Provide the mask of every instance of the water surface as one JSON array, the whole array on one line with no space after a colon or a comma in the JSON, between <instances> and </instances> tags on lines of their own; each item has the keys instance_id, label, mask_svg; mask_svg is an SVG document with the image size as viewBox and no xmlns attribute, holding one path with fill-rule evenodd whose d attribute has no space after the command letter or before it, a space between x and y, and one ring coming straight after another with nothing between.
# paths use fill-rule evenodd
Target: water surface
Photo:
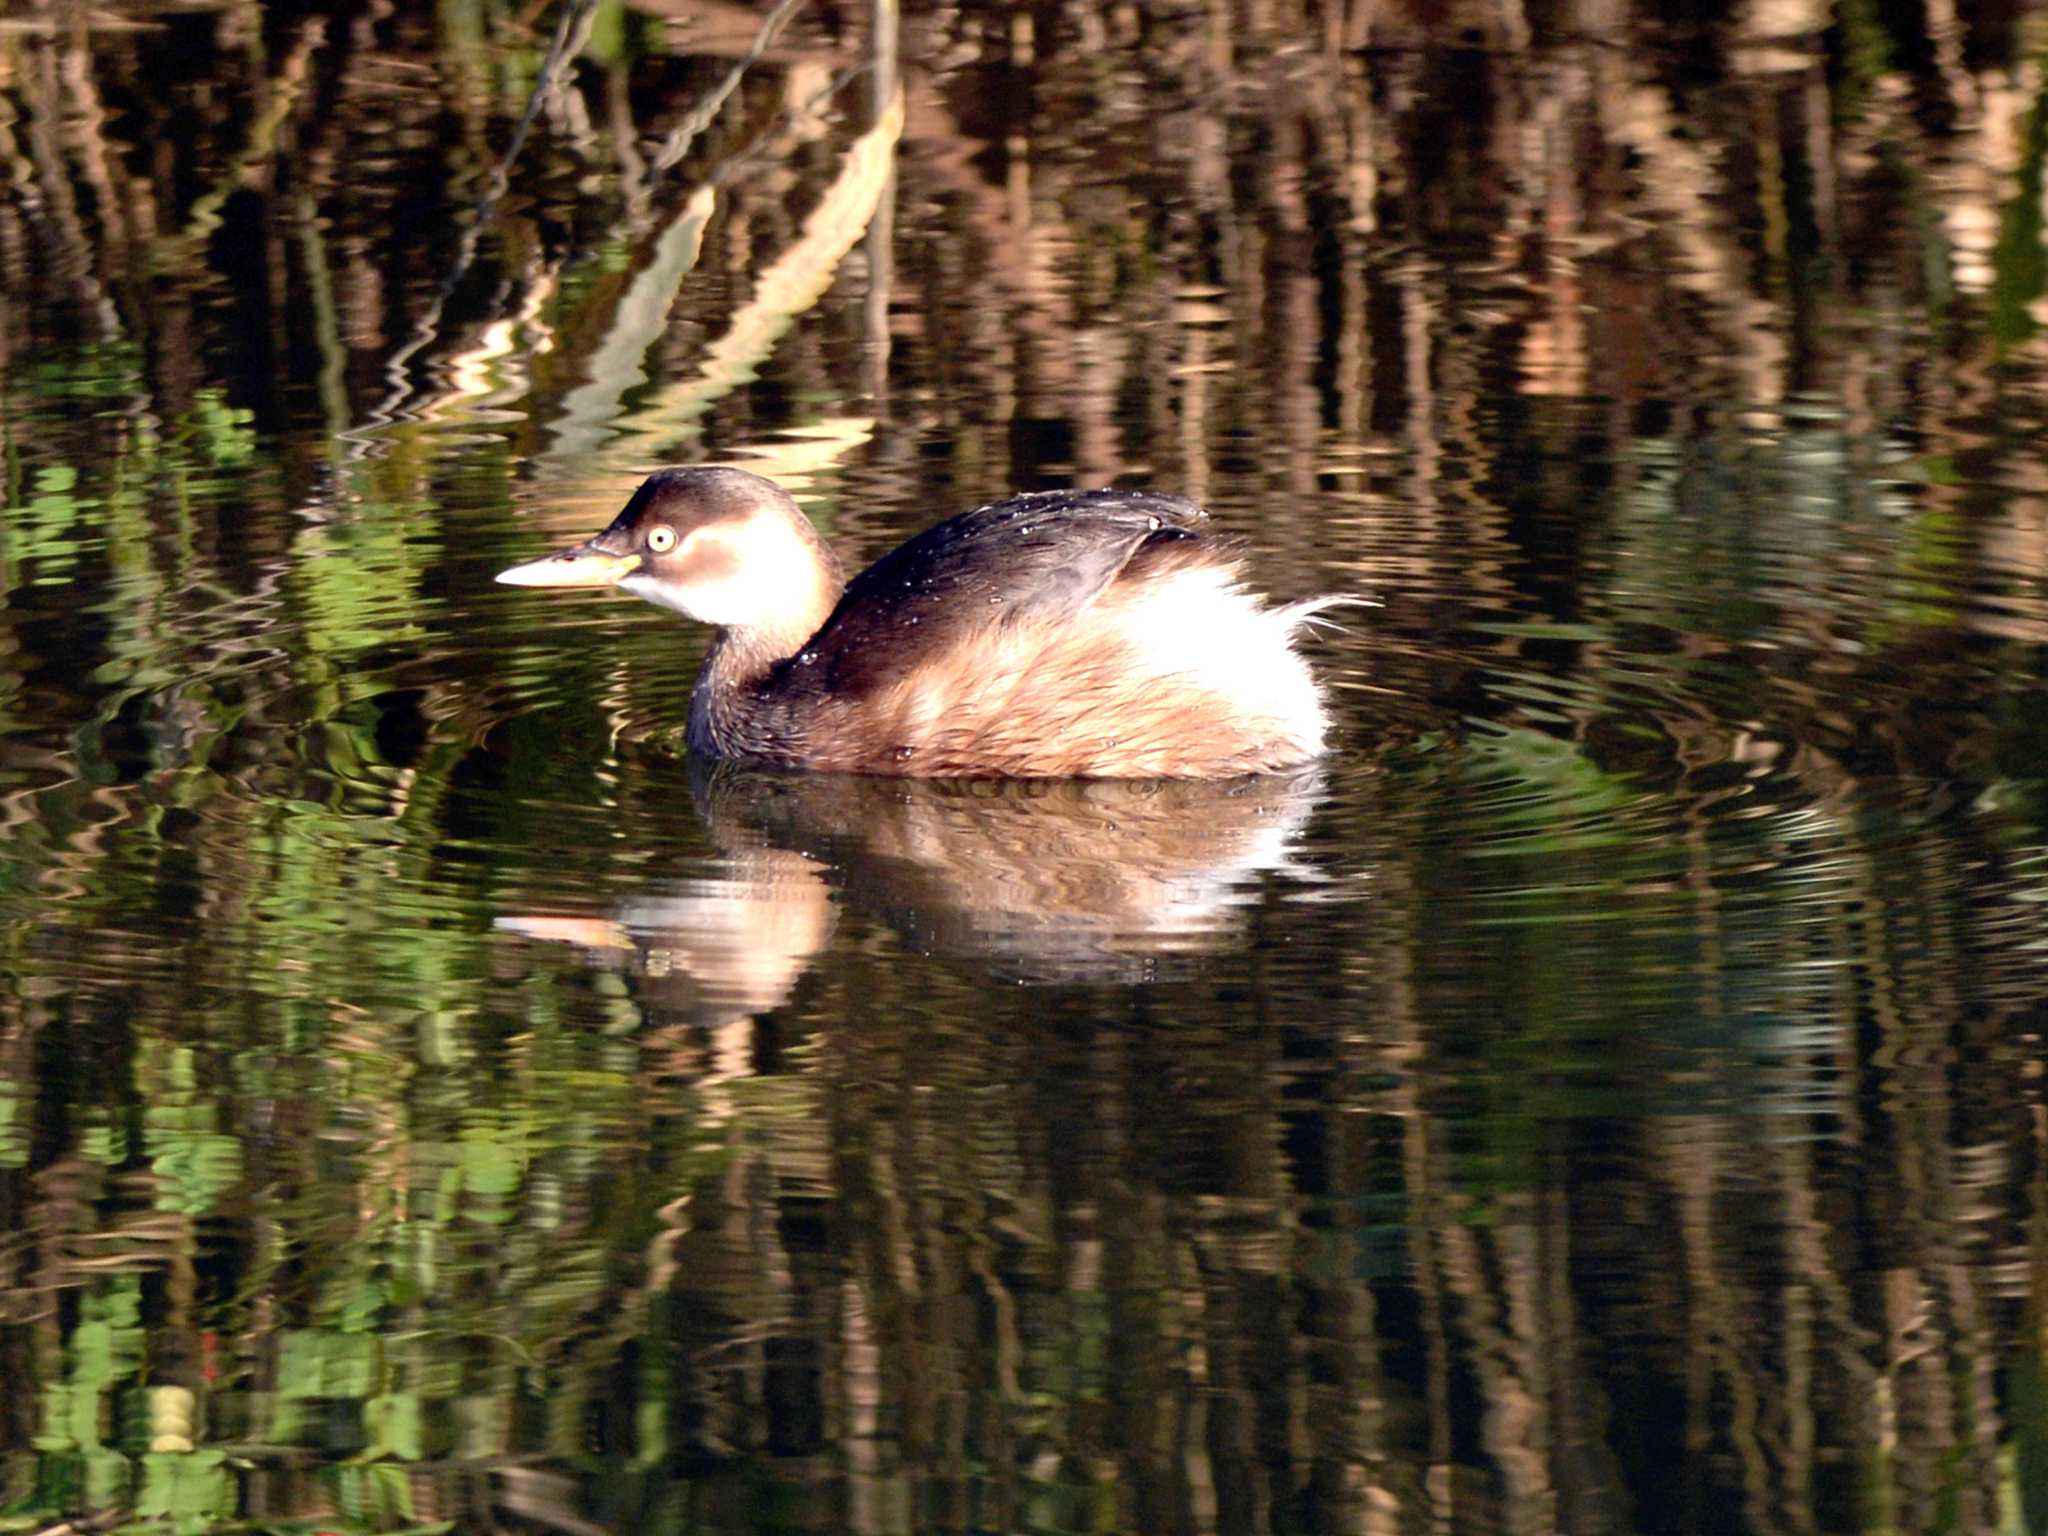
<instances>
[{"instance_id":1,"label":"water surface","mask_svg":"<svg viewBox=\"0 0 2048 1536\"><path fill-rule=\"evenodd\" d=\"M0 1521L13 1530L161 1515L187 1531L2021 1531L2047 1524L2042 1032L2048 984L2048 521L2042 67L2048 22L2033 6L1314 7L601 5L577 12L555 68L556 11L472 0L429 8L189 5L27 13L0 24L0 1369ZM650 468L709 459L772 474L856 561L953 511L1021 487L1147 485L1203 499L1277 595L1370 594L1311 649L1340 713L1337 751L1300 775L1238 785L908 784L749 774L688 760L676 735L707 635L626 597L502 589L493 572L602 525Z\"/></svg>"}]
</instances>

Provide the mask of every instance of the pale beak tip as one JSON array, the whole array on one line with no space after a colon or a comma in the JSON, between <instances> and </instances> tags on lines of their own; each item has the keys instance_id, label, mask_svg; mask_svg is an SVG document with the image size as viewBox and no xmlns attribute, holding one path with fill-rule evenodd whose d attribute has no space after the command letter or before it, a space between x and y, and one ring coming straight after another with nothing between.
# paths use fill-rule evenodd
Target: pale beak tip
<instances>
[{"instance_id":1,"label":"pale beak tip","mask_svg":"<svg viewBox=\"0 0 2048 1536\"><path fill-rule=\"evenodd\" d=\"M638 555L614 555L585 546L524 563L498 572L494 578L497 583L525 587L610 587L639 566Z\"/></svg>"}]
</instances>

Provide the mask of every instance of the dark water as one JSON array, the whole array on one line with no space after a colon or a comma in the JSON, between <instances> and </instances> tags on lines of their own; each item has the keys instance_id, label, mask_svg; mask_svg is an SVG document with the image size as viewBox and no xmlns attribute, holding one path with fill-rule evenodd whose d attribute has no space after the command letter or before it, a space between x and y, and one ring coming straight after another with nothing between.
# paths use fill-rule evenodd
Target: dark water
<instances>
[{"instance_id":1,"label":"dark water","mask_svg":"<svg viewBox=\"0 0 2048 1536\"><path fill-rule=\"evenodd\" d=\"M434 7L26 7L0 26L0 1530L166 1516L182 1531L2011 1531L2048 1529L2048 1186L2041 1033L2048 1020L2048 250L2042 228L2048 16L2033 4L1079 5L801 6L723 97L764 13L710 1L593 9L555 76L552 8L459 0ZM889 785L713 772L674 739L705 635L628 598L509 591L492 573L602 524L649 467L716 459L775 475L844 549L867 558L941 515L1018 487L1121 483L1195 494L1252 544L1271 592L1375 595L1312 650L1340 706L1340 749L1314 773L1250 785Z\"/></svg>"}]
</instances>

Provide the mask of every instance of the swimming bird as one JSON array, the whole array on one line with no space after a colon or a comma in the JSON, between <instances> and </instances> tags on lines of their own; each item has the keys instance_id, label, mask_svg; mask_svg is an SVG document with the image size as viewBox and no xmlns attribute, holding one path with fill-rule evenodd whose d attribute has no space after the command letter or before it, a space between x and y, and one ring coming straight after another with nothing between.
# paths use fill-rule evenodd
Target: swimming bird
<instances>
[{"instance_id":1,"label":"swimming bird","mask_svg":"<svg viewBox=\"0 0 2048 1536\"><path fill-rule=\"evenodd\" d=\"M1060 490L1017 495L970 510L917 535L847 582L841 564L791 497L772 482L733 467L666 469L647 478L609 527L584 544L499 572L499 582L538 587L613 586L718 628L692 696L686 738L693 750L750 766L926 777L1220 778L1285 769L1320 755L1330 725L1323 695L1294 642L1325 608L1357 599L1331 596L1271 607L1246 585L1241 546L1209 530L1205 512L1183 498L1139 490Z\"/></svg>"}]
</instances>

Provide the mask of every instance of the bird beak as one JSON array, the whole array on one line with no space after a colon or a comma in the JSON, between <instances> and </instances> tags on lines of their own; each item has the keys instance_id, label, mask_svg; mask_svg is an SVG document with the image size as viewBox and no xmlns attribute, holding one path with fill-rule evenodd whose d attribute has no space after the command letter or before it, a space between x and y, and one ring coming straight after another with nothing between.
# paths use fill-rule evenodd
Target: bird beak
<instances>
[{"instance_id":1,"label":"bird beak","mask_svg":"<svg viewBox=\"0 0 2048 1536\"><path fill-rule=\"evenodd\" d=\"M599 587L616 585L620 580L640 568L643 559L637 554L616 554L601 549L594 543L587 543L573 548L501 571L495 576L498 582L512 585L534 587Z\"/></svg>"}]
</instances>

